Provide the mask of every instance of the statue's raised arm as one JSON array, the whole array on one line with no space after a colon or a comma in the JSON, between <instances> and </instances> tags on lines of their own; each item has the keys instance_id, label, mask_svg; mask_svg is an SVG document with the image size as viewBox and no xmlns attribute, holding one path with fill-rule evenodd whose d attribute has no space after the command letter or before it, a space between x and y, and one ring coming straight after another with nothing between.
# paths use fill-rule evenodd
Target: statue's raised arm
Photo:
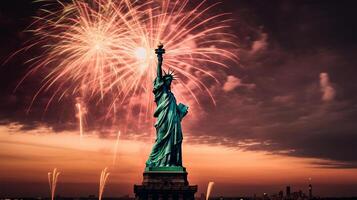
<instances>
[{"instance_id":1,"label":"statue's raised arm","mask_svg":"<svg viewBox=\"0 0 357 200\"><path fill-rule=\"evenodd\" d=\"M157 72L157 76L158 78L162 78L162 68L163 56L161 56L165 53L165 49L163 49L163 44L159 43L161 44L159 44L157 49L155 49L155 53L157 54L158 59Z\"/></svg>"}]
</instances>

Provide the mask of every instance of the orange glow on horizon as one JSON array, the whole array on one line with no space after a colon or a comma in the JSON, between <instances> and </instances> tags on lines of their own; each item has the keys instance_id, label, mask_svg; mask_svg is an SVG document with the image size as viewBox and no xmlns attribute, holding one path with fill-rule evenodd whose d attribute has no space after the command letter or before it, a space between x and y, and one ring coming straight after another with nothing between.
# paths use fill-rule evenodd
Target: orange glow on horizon
<instances>
[{"instance_id":1,"label":"orange glow on horizon","mask_svg":"<svg viewBox=\"0 0 357 200\"><path fill-rule=\"evenodd\" d=\"M124 184L131 185L141 182L146 159L150 151L151 143L138 140L121 139L117 147L118 152L116 164L112 165L116 142L116 138L109 139L101 138L95 134L84 137L82 141L78 142L78 135L75 131L69 132L53 133L48 127L30 131L20 131L10 126L0 126L1 157L0 176L2 182L10 181L27 182L41 182L46 181L48 169L57 168L62 172L61 177L62 184L71 183L97 183L98 173L107 166L112 176L107 184ZM355 170L318 168L308 163L314 159L295 158L286 156L270 155L265 152L258 152L242 151L221 146L214 146L203 144L190 144L184 141L183 150L183 162L189 173L189 180L191 184L202 185L199 192L205 192L205 184L213 180L219 189L219 184L237 184L258 185L271 184L283 186L290 183L303 184L308 182L310 176L314 182L328 183L332 180L338 184L356 183L357 177ZM128 194L133 192L128 190Z\"/></svg>"}]
</instances>

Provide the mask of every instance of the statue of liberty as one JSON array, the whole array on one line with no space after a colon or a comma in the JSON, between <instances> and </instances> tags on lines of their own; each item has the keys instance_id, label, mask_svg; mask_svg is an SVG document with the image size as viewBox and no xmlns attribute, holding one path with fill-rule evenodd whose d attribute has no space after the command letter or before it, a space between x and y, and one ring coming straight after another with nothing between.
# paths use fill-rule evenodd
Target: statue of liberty
<instances>
[{"instance_id":1,"label":"statue of liberty","mask_svg":"<svg viewBox=\"0 0 357 200\"><path fill-rule=\"evenodd\" d=\"M146 170L163 168L168 169L182 169L182 148L181 148L183 136L182 134L181 121L188 111L188 107L182 104L177 105L175 96L171 91L171 84L174 79L173 73L169 71L163 75L162 64L165 51L161 43L155 51L158 57L157 74L153 84L153 91L157 107L154 113L154 117L158 119L155 124L156 132L156 140L148 159L146 163Z\"/></svg>"}]
</instances>

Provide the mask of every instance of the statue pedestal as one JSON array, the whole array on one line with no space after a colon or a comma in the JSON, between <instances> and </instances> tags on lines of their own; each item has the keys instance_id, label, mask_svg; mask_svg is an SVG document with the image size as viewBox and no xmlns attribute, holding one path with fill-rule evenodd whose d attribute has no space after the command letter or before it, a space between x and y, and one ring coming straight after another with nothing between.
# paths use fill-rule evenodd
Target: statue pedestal
<instances>
[{"instance_id":1,"label":"statue pedestal","mask_svg":"<svg viewBox=\"0 0 357 200\"><path fill-rule=\"evenodd\" d=\"M194 200L194 195L197 190L197 185L190 186L187 179L187 173L184 167L161 167L159 168L147 168L143 174L143 180L142 185L134 185L135 200Z\"/></svg>"}]
</instances>

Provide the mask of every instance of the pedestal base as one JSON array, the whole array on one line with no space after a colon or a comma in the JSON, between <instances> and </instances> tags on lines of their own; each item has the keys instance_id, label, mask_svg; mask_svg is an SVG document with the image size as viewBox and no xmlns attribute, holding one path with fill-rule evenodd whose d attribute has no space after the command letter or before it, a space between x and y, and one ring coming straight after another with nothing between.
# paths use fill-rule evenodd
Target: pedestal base
<instances>
[{"instance_id":1,"label":"pedestal base","mask_svg":"<svg viewBox=\"0 0 357 200\"><path fill-rule=\"evenodd\" d=\"M194 200L194 195L197 191L197 185L193 186L190 186L187 180L187 173L184 167L179 170L181 171L170 171L166 169L162 168L154 168L148 169L143 173L143 180L142 185L134 185L134 191L136 200Z\"/></svg>"}]
</instances>

